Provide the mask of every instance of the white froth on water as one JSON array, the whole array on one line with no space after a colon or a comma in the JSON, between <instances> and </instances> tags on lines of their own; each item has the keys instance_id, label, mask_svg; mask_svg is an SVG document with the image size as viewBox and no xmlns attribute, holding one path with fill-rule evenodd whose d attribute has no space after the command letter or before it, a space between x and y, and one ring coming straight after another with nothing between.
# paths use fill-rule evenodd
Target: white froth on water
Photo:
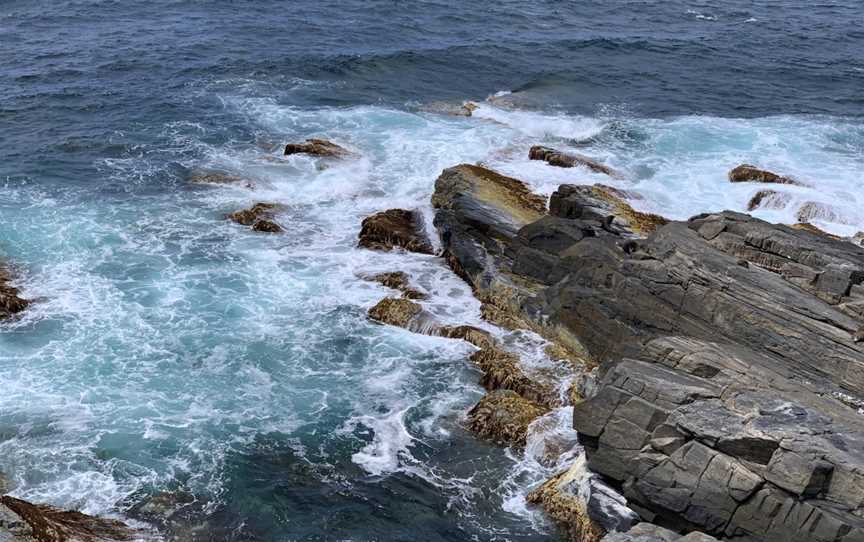
<instances>
[{"instance_id":1,"label":"white froth on water","mask_svg":"<svg viewBox=\"0 0 864 542\"><path fill-rule=\"evenodd\" d=\"M641 194L633 206L677 219L717 209L742 210L761 185L728 183L727 171L744 161L802 180L808 187L776 186L791 198L787 208L756 211L757 217L795 223L797 208L810 201L833 206L837 220L817 223L840 234L864 228L860 191L864 128L834 119L786 117L747 120L687 117L662 120L597 118L514 110L483 102L470 119L373 106L303 109L242 92L252 84L244 81L221 97L227 110L250 126L260 144L211 145L206 124L178 123L165 126L163 147L98 164L109 188L125 194L112 199L62 189L47 192L34 183L9 186L0 196L7 253L22 266L21 284L24 295L39 300L23 317L0 325L0 367L5 388L0 397L0 469L12 478L15 495L95 513L113 513L135 494L179 482L191 492L222 498L226 458L269 434L304 435L347 444L352 461L372 477L408 473L453 493L453 508L472 518L484 496L476 486L484 475L507 512L530 518L542 530L546 522L524 503L524 495L578 452L567 408L557 409L534 424L525 454L510 453L510 464L463 472L432 460L434 444L447 443L461 430L464 413L482 394L475 371L466 360L474 348L463 342L423 336L368 322L364 312L392 291L360 276L394 270L406 271L414 285L431 296L421 304L441 323L481 326L521 355L525 372L561 371L543 354L544 341L532 333L508 333L483 321L471 289L434 256L357 249L356 236L364 216L388 208L419 209L431 230L433 182L442 169L461 163L482 163L523 180L537 191L548 195L562 183L605 183ZM217 169L247 178L255 187L189 187L182 179L148 191L170 161L189 169ZM563 169L528 159L528 148L538 143L589 155L625 173L620 181L581 168ZM260 201L283 204L276 218L287 233L264 236L224 220L225 214ZM325 136L353 150L359 157L339 162L281 155L281 143ZM329 428L322 420L330 416L339 420ZM232 82L218 82L216 89L231 88Z\"/></svg>"}]
</instances>

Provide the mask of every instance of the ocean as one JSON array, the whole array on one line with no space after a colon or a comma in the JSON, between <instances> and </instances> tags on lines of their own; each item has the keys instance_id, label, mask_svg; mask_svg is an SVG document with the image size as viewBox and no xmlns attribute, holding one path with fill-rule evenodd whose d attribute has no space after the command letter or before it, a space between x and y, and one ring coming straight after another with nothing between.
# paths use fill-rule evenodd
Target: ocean
<instances>
[{"instance_id":1,"label":"ocean","mask_svg":"<svg viewBox=\"0 0 864 542\"><path fill-rule=\"evenodd\" d=\"M464 413L483 395L467 344L372 323L365 311L391 292L362 276L402 269L431 297L421 303L442 322L475 325L490 331L540 371L547 362L541 338L526 332L508 332L483 321L470 289L436 256L357 249L359 223L372 212L392 208L419 208L431 226L430 195L439 172L458 163L482 163L549 195L560 183L605 183L639 194L634 207L678 219L721 208L743 211L760 186L728 183L727 172L739 163L752 163L801 180L802 186L783 185L784 203L755 210L758 218L791 224L808 202L825 209L812 223L839 236L864 231L864 6L858 1L521 1L479 2L153 0L149 2L78 0L1 0L0 16L0 258L13 265L22 294L35 302L23 316L0 323L0 469L18 497L121 519L171 540L267 541L318 540L528 541L558 539L559 533L523 496L562 466L544 459L543 449L509 450L478 440L464 428ZM620 180L528 160L527 149L536 143L585 153L626 173ZM262 235L224 219L224 215L260 201L281 203L282 235ZM325 137L356 151L358 158L326 167L309 156L282 157L283 144ZM215 170L249 181L236 187L190 184L191 175ZM551 413L547 429L572 439L567 408ZM478 105L471 118L446 114L466 100Z\"/></svg>"}]
</instances>

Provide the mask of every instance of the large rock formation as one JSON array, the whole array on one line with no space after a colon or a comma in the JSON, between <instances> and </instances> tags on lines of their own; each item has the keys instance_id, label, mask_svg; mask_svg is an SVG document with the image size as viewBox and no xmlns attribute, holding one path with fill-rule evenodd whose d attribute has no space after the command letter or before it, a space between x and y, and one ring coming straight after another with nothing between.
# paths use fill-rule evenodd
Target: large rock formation
<instances>
[{"instance_id":1,"label":"large rock formation","mask_svg":"<svg viewBox=\"0 0 864 542\"><path fill-rule=\"evenodd\" d=\"M532 201L529 194L505 198L477 178L496 178L461 166L445 171L437 181L433 202L439 209L435 221L451 266L473 286L481 300L600 365L601 378L595 395L574 408L574 425L586 450L589 467L620 489L643 518L679 532L697 531L732 540L843 541L864 540L864 413L864 276L864 248L793 227L770 224L739 213L721 212L661 225L646 238L618 206L599 207L590 188L561 187L550 206L554 215L516 202ZM507 179L505 187L523 186L514 179Z\"/></svg>"},{"instance_id":2,"label":"large rock formation","mask_svg":"<svg viewBox=\"0 0 864 542\"><path fill-rule=\"evenodd\" d=\"M12 274L0 261L0 319L6 318L23 311L29 306L30 302L20 297L20 293L18 289L11 285L12 279Z\"/></svg>"},{"instance_id":3,"label":"large rock formation","mask_svg":"<svg viewBox=\"0 0 864 542\"><path fill-rule=\"evenodd\" d=\"M150 539L145 533L131 529L120 521L89 516L76 511L61 510L50 506L34 504L8 496L1 496L0 501L0 541L21 542L112 542Z\"/></svg>"}]
</instances>

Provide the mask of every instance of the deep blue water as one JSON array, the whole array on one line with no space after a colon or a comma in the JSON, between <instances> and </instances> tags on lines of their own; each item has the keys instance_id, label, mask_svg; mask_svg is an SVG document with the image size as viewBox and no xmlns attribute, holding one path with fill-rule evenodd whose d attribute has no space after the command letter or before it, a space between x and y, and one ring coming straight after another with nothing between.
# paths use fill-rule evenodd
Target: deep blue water
<instances>
[{"instance_id":1,"label":"deep blue water","mask_svg":"<svg viewBox=\"0 0 864 542\"><path fill-rule=\"evenodd\" d=\"M826 2L780 1L400 2L150 1L0 1L0 255L15 265L24 294L38 301L25 317L0 325L0 468L22 497L122 517L178 540L544 540L556 532L521 501L525 491L551 473L531 457L478 442L462 429L462 415L482 394L465 345L370 324L364 311L389 292L357 278L358 273L403 269L433 295L426 308L446 321L483 324L467 289L436 258L360 251L353 246L360 220L373 211L399 206L427 208L434 179L442 167L482 160L547 192L560 182L592 182L590 173L549 169L524 159L529 144L593 141L586 150L628 172L626 184L647 196L641 206L679 218L720 207L742 209L754 188L726 185L724 172L741 161L755 161L809 179L813 189L789 187L792 202L817 201L836 206L825 227L852 232L863 227L860 172L864 169L864 8L859 1ZM312 136L331 137L357 150L363 159L326 170L308 158L280 159L279 145ZM260 200L283 202L285 236L259 236L223 220L224 214ZM186 178L200 169L215 169L251 179L257 189L192 186ZM434 102L480 101L476 119L435 114ZM530 358L537 338L492 330ZM170 494L174 516L153 513L153 496ZM796 208L760 210L765 219L792 220Z\"/></svg>"}]
</instances>

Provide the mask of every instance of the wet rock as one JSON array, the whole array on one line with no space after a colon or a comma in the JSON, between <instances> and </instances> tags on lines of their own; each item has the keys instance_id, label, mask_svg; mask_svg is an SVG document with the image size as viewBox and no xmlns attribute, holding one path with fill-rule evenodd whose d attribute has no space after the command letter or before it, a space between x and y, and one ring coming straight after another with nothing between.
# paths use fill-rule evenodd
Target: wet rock
<instances>
[{"instance_id":1,"label":"wet rock","mask_svg":"<svg viewBox=\"0 0 864 542\"><path fill-rule=\"evenodd\" d=\"M692 532L686 535L682 535L671 530L648 523L643 522L636 525L627 532L617 532L611 533L602 538L602 542L716 542L716 538L710 536L700 532Z\"/></svg>"},{"instance_id":2,"label":"wet rock","mask_svg":"<svg viewBox=\"0 0 864 542\"><path fill-rule=\"evenodd\" d=\"M827 237L836 240L842 240L842 238L838 236L829 233L811 224L807 223L797 223L790 225L790 227L797 230L806 231L818 235Z\"/></svg>"},{"instance_id":3,"label":"wet rock","mask_svg":"<svg viewBox=\"0 0 864 542\"><path fill-rule=\"evenodd\" d=\"M402 297L407 299L422 300L428 297L426 294L412 287L408 275L400 271L398 272L388 272L377 274L373 276L367 277L367 280L377 282L385 286L402 292Z\"/></svg>"},{"instance_id":4,"label":"wet rock","mask_svg":"<svg viewBox=\"0 0 864 542\"><path fill-rule=\"evenodd\" d=\"M545 408L529 400L510 390L496 390L487 394L468 413L468 427L479 436L490 439L499 444L505 445L524 446L530 423L547 412Z\"/></svg>"},{"instance_id":5,"label":"wet rock","mask_svg":"<svg viewBox=\"0 0 864 542\"><path fill-rule=\"evenodd\" d=\"M749 201L747 205L747 210L752 211L758 209L782 209L787 206L791 199L791 195L773 190L759 190Z\"/></svg>"},{"instance_id":6,"label":"wet rock","mask_svg":"<svg viewBox=\"0 0 864 542\"><path fill-rule=\"evenodd\" d=\"M30 302L22 298L18 289L11 284L13 279L12 274L9 269L0 262L0 319L6 318L24 311L29 306Z\"/></svg>"},{"instance_id":7,"label":"wet rock","mask_svg":"<svg viewBox=\"0 0 864 542\"><path fill-rule=\"evenodd\" d=\"M817 220L845 224L849 221L833 206L829 204L817 202L804 202L795 215L800 223L808 223L813 220Z\"/></svg>"},{"instance_id":8,"label":"wet rock","mask_svg":"<svg viewBox=\"0 0 864 542\"><path fill-rule=\"evenodd\" d=\"M388 251L396 247L400 247L408 251L426 254L433 254L433 248L423 229L422 220L417 212L399 209L390 209L370 216L363 220L359 237L359 246L365 248Z\"/></svg>"},{"instance_id":9,"label":"wet rock","mask_svg":"<svg viewBox=\"0 0 864 542\"><path fill-rule=\"evenodd\" d=\"M436 334L443 337L450 338L461 339L474 345L481 349L487 349L496 347L496 342L489 332L480 329L473 326L464 325L458 326L443 326L437 329Z\"/></svg>"},{"instance_id":10,"label":"wet rock","mask_svg":"<svg viewBox=\"0 0 864 542\"><path fill-rule=\"evenodd\" d=\"M412 323L422 312L422 306L407 299L399 298L385 298L368 311L369 317L381 323L392 325L405 328L410 328Z\"/></svg>"},{"instance_id":11,"label":"wet rock","mask_svg":"<svg viewBox=\"0 0 864 542\"><path fill-rule=\"evenodd\" d=\"M458 104L450 102L434 102L421 107L422 110L447 115L456 116L471 117L473 112L478 108L477 104L472 102L465 102L462 104Z\"/></svg>"},{"instance_id":12,"label":"wet rock","mask_svg":"<svg viewBox=\"0 0 864 542\"><path fill-rule=\"evenodd\" d=\"M284 155L305 154L321 157L338 158L345 158L354 154L345 148L330 141L322 139L316 139L307 139L304 143L286 144Z\"/></svg>"},{"instance_id":13,"label":"wet rock","mask_svg":"<svg viewBox=\"0 0 864 542\"><path fill-rule=\"evenodd\" d=\"M528 376L522 369L517 356L498 347L494 346L481 349L473 354L470 358L483 373L480 383L488 390L510 390L531 401L552 408L562 405L554 384L547 382L543 382Z\"/></svg>"},{"instance_id":14,"label":"wet rock","mask_svg":"<svg viewBox=\"0 0 864 542\"><path fill-rule=\"evenodd\" d=\"M606 532L625 531L638 521L638 515L627 507L626 499L604 482L588 469L583 455L575 460L570 467L556 475L527 495L526 499L529 503L541 505L544 510L555 522L561 526L568 540L575 542L588 542L600 540Z\"/></svg>"},{"instance_id":15,"label":"wet rock","mask_svg":"<svg viewBox=\"0 0 864 542\"><path fill-rule=\"evenodd\" d=\"M817 541L856 540L864 536L864 418L856 406L864 403L864 342L857 342L864 324L864 248L856 244L727 211L664 224L645 237L636 236L629 221L615 220L610 203L584 187L560 189L549 205L552 215L520 220L505 206L491 206L496 197L472 190L440 191L450 205L440 206L435 221L452 267L471 284L479 298L543 334L599 363L598 382L574 408L573 419L591 469L624 490L629 505L646 519L679 532L696 531L720 538L744 540ZM511 364L504 358L488 362L489 372Z\"/></svg>"},{"instance_id":16,"label":"wet rock","mask_svg":"<svg viewBox=\"0 0 864 542\"><path fill-rule=\"evenodd\" d=\"M787 184L803 186L803 184L790 178L781 176L766 170L759 169L755 166L747 164L743 164L736 167L730 171L728 176L730 181L734 183L741 182L757 182L777 184Z\"/></svg>"},{"instance_id":17,"label":"wet rock","mask_svg":"<svg viewBox=\"0 0 864 542\"><path fill-rule=\"evenodd\" d=\"M0 470L0 495L3 495L9 492L12 488L12 484L8 477Z\"/></svg>"},{"instance_id":18,"label":"wet rock","mask_svg":"<svg viewBox=\"0 0 864 542\"><path fill-rule=\"evenodd\" d=\"M209 171L201 170L199 171L193 171L188 178L189 182L193 184L206 185L224 186L228 185L233 186L241 186L250 189L254 189L254 184L249 180L239 176L219 171Z\"/></svg>"},{"instance_id":19,"label":"wet rock","mask_svg":"<svg viewBox=\"0 0 864 542\"><path fill-rule=\"evenodd\" d=\"M626 192L599 185L588 186L580 185L562 185L550 197L550 215L570 220L578 219L598 221L604 224L603 228L618 235L632 235L645 236L668 222L665 218L655 214L639 212L633 209L622 197Z\"/></svg>"},{"instance_id":20,"label":"wet rock","mask_svg":"<svg viewBox=\"0 0 864 542\"><path fill-rule=\"evenodd\" d=\"M270 220L266 219L259 219L253 223L252 228L253 231L261 232L266 233L279 233L283 231L282 227L276 223Z\"/></svg>"},{"instance_id":21,"label":"wet rock","mask_svg":"<svg viewBox=\"0 0 864 542\"><path fill-rule=\"evenodd\" d=\"M281 227L273 221L274 214L279 208L278 204L264 203L257 203L250 208L226 215L228 219L242 225L251 226L254 231L273 233L277 233L283 231Z\"/></svg>"},{"instance_id":22,"label":"wet rock","mask_svg":"<svg viewBox=\"0 0 864 542\"><path fill-rule=\"evenodd\" d=\"M28 542L102 542L143 540L147 539L144 533L131 529L120 521L89 516L76 511L67 511L45 505L39 505L4 495L0 500L0 540Z\"/></svg>"},{"instance_id":23,"label":"wet rock","mask_svg":"<svg viewBox=\"0 0 864 542\"><path fill-rule=\"evenodd\" d=\"M533 146L529 151L529 159L534 160L542 160L553 166L567 168L577 167L578 166L585 167L597 173L602 173L614 178L623 178L623 175L611 168L597 161L585 156L573 153L563 153L554 149L542 146Z\"/></svg>"}]
</instances>

